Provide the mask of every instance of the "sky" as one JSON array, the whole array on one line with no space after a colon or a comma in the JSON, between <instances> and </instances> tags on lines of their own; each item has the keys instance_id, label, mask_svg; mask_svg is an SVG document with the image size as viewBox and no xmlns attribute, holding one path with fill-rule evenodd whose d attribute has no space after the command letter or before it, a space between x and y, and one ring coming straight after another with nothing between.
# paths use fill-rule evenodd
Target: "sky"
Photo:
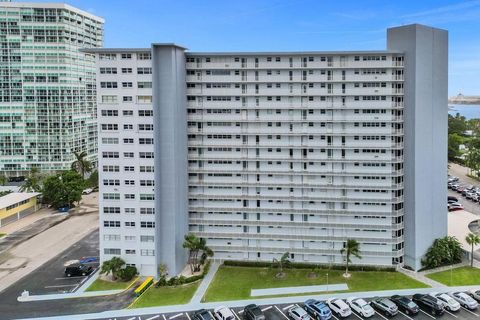
<instances>
[{"instance_id":1,"label":"sky","mask_svg":"<svg viewBox=\"0 0 480 320\"><path fill-rule=\"evenodd\" d=\"M387 27L418 23L449 30L449 96L461 93L468 95L480 95L480 0L459 1L437 0L380 0L341 0L183 0L68 0L67 3L105 19L105 47L149 47L152 42L174 42L195 51L288 51L343 50L383 50L386 46L386 31Z\"/></svg>"}]
</instances>

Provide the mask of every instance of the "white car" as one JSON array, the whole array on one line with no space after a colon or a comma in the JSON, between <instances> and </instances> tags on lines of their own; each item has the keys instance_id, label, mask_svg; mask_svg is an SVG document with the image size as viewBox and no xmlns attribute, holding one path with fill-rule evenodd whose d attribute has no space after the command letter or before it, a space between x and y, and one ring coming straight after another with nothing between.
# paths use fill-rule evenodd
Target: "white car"
<instances>
[{"instance_id":1,"label":"white car","mask_svg":"<svg viewBox=\"0 0 480 320\"><path fill-rule=\"evenodd\" d=\"M467 294L468 293L462 292L452 292L448 294L454 299L462 306L467 309L472 310L473 310L477 309L478 305L477 301Z\"/></svg>"},{"instance_id":2,"label":"white car","mask_svg":"<svg viewBox=\"0 0 480 320\"><path fill-rule=\"evenodd\" d=\"M332 311L338 315L343 318L350 316L352 312L350 308L343 300L335 298L331 298L327 300L327 303L329 307Z\"/></svg>"},{"instance_id":3,"label":"white car","mask_svg":"<svg viewBox=\"0 0 480 320\"><path fill-rule=\"evenodd\" d=\"M87 195L93 192L93 189L91 188L86 188L88 189L84 189L82 192L82 194Z\"/></svg>"},{"instance_id":4,"label":"white car","mask_svg":"<svg viewBox=\"0 0 480 320\"><path fill-rule=\"evenodd\" d=\"M235 317L230 309L224 306L220 306L214 309L214 317L218 320L235 320Z\"/></svg>"},{"instance_id":5,"label":"white car","mask_svg":"<svg viewBox=\"0 0 480 320\"><path fill-rule=\"evenodd\" d=\"M435 293L430 293L430 295L437 298L442 304L445 309L449 311L458 311L461 307L459 303L454 299L452 297L445 293L437 293L433 292Z\"/></svg>"},{"instance_id":6,"label":"white car","mask_svg":"<svg viewBox=\"0 0 480 320\"><path fill-rule=\"evenodd\" d=\"M362 316L366 318L373 316L375 313L374 309L363 299L362 298L350 297L351 298L347 298L347 302L351 309L355 311L361 315Z\"/></svg>"},{"instance_id":7,"label":"white car","mask_svg":"<svg viewBox=\"0 0 480 320\"><path fill-rule=\"evenodd\" d=\"M302 308L298 306L294 306L288 310L288 315L294 320L309 320L311 319L307 312Z\"/></svg>"},{"instance_id":8,"label":"white car","mask_svg":"<svg viewBox=\"0 0 480 320\"><path fill-rule=\"evenodd\" d=\"M472 289L466 294L468 294L473 298L478 301L480 301L480 290L478 289Z\"/></svg>"}]
</instances>

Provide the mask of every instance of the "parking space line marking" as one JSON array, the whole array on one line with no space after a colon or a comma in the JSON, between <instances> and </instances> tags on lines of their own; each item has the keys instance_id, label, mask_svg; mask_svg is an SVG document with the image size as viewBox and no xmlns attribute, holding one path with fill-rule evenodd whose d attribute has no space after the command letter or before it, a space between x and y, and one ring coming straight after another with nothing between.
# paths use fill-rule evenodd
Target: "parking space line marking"
<instances>
[{"instance_id":1,"label":"parking space line marking","mask_svg":"<svg viewBox=\"0 0 480 320\"><path fill-rule=\"evenodd\" d=\"M292 304L288 306L287 306L281 309L284 310L285 310L290 308L295 305Z\"/></svg>"},{"instance_id":2,"label":"parking space line marking","mask_svg":"<svg viewBox=\"0 0 480 320\"><path fill-rule=\"evenodd\" d=\"M386 320L390 320L388 319L384 316L379 313L379 312L376 311L374 312L382 318Z\"/></svg>"},{"instance_id":3,"label":"parking space line marking","mask_svg":"<svg viewBox=\"0 0 480 320\"><path fill-rule=\"evenodd\" d=\"M135 320L135 317L130 317L132 318L126 319L129 320Z\"/></svg>"},{"instance_id":4,"label":"parking space line marking","mask_svg":"<svg viewBox=\"0 0 480 320\"><path fill-rule=\"evenodd\" d=\"M162 314L163 319L166 320L166 318L164 314Z\"/></svg>"},{"instance_id":5,"label":"parking space line marking","mask_svg":"<svg viewBox=\"0 0 480 320\"><path fill-rule=\"evenodd\" d=\"M260 310L263 311L263 312L271 309L273 306L269 306L263 309Z\"/></svg>"},{"instance_id":6,"label":"parking space line marking","mask_svg":"<svg viewBox=\"0 0 480 320\"><path fill-rule=\"evenodd\" d=\"M288 320L291 320L281 311L283 310L280 310L276 305L275 307L283 316L284 317Z\"/></svg>"},{"instance_id":7,"label":"parking space line marking","mask_svg":"<svg viewBox=\"0 0 480 320\"><path fill-rule=\"evenodd\" d=\"M338 320L340 319L336 317L333 313L332 311L332 317L337 320Z\"/></svg>"},{"instance_id":8,"label":"parking space line marking","mask_svg":"<svg viewBox=\"0 0 480 320\"><path fill-rule=\"evenodd\" d=\"M142 320L143 319L139 316L138 315L138 320Z\"/></svg>"},{"instance_id":9,"label":"parking space line marking","mask_svg":"<svg viewBox=\"0 0 480 320\"><path fill-rule=\"evenodd\" d=\"M183 313L180 313L176 315L170 317L169 320L174 319L183 315Z\"/></svg>"},{"instance_id":10,"label":"parking space line marking","mask_svg":"<svg viewBox=\"0 0 480 320\"><path fill-rule=\"evenodd\" d=\"M244 311L245 310L242 310L238 311L238 314L242 314Z\"/></svg>"},{"instance_id":11,"label":"parking space line marking","mask_svg":"<svg viewBox=\"0 0 480 320\"><path fill-rule=\"evenodd\" d=\"M458 317L445 309L444 312L456 318L458 318Z\"/></svg>"},{"instance_id":12,"label":"parking space line marking","mask_svg":"<svg viewBox=\"0 0 480 320\"><path fill-rule=\"evenodd\" d=\"M186 313L185 313L188 319L188 320L192 320L191 319L189 315L187 311Z\"/></svg>"},{"instance_id":13,"label":"parking space line marking","mask_svg":"<svg viewBox=\"0 0 480 320\"><path fill-rule=\"evenodd\" d=\"M420 311L426 315L434 319L437 319L435 317L420 309L418 310Z\"/></svg>"},{"instance_id":14,"label":"parking space line marking","mask_svg":"<svg viewBox=\"0 0 480 320\"><path fill-rule=\"evenodd\" d=\"M86 278L89 276L74 276L72 277L63 277L55 278L55 280L64 280L75 279L82 278Z\"/></svg>"},{"instance_id":15,"label":"parking space line marking","mask_svg":"<svg viewBox=\"0 0 480 320\"><path fill-rule=\"evenodd\" d=\"M152 320L156 319L160 317L160 315L155 315L157 316L153 316L145 320Z\"/></svg>"},{"instance_id":16,"label":"parking space line marking","mask_svg":"<svg viewBox=\"0 0 480 320\"><path fill-rule=\"evenodd\" d=\"M56 288L67 287L71 287L79 285L75 283L76 284L63 285L47 286L43 287L46 288Z\"/></svg>"},{"instance_id":17,"label":"parking space line marking","mask_svg":"<svg viewBox=\"0 0 480 320\"><path fill-rule=\"evenodd\" d=\"M404 313L400 311L399 310L400 315L401 313L402 315L410 320L414 320L414 319Z\"/></svg>"},{"instance_id":18,"label":"parking space line marking","mask_svg":"<svg viewBox=\"0 0 480 320\"><path fill-rule=\"evenodd\" d=\"M360 319L360 320L364 320L361 316L354 311L351 313Z\"/></svg>"},{"instance_id":19,"label":"parking space line marking","mask_svg":"<svg viewBox=\"0 0 480 320\"><path fill-rule=\"evenodd\" d=\"M234 314L237 319L237 320L241 320L240 319L236 312L232 309L231 310L233 314Z\"/></svg>"},{"instance_id":20,"label":"parking space line marking","mask_svg":"<svg viewBox=\"0 0 480 320\"><path fill-rule=\"evenodd\" d=\"M466 308L465 309L462 305L462 309L463 309L468 312L476 316L477 317L479 317L479 315Z\"/></svg>"}]
</instances>

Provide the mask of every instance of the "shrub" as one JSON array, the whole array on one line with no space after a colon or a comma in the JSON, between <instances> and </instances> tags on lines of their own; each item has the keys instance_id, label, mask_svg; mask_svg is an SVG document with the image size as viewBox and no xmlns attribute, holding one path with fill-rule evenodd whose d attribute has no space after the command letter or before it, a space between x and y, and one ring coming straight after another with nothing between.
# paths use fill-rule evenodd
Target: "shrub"
<instances>
[{"instance_id":1,"label":"shrub","mask_svg":"<svg viewBox=\"0 0 480 320\"><path fill-rule=\"evenodd\" d=\"M136 267L130 266L128 266L124 268L119 270L117 274L118 277L123 281L129 281L133 279L137 274L138 273Z\"/></svg>"},{"instance_id":2,"label":"shrub","mask_svg":"<svg viewBox=\"0 0 480 320\"><path fill-rule=\"evenodd\" d=\"M222 263L226 266L250 267L271 268L271 262L263 261L245 261L227 260ZM342 265L327 265L317 264L305 263L291 262L291 268L296 269L312 269L316 268L318 270L322 269L339 270L343 270L346 268ZM356 266L350 266L348 270L355 271L387 271L391 272L395 271L395 267L370 266L354 265Z\"/></svg>"},{"instance_id":3,"label":"shrub","mask_svg":"<svg viewBox=\"0 0 480 320\"><path fill-rule=\"evenodd\" d=\"M463 250L462 250L460 242L454 237L450 236L446 236L435 240L431 247L430 247L422 260L423 269L430 269L452 264L459 263L462 261Z\"/></svg>"}]
</instances>

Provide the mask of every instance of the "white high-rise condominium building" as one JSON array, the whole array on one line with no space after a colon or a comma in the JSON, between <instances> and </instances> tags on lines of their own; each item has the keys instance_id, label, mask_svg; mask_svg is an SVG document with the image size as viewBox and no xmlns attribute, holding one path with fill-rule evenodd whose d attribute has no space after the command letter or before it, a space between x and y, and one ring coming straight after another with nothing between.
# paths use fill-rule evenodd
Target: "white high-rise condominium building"
<instances>
[{"instance_id":1,"label":"white high-rise condominium building","mask_svg":"<svg viewBox=\"0 0 480 320\"><path fill-rule=\"evenodd\" d=\"M332 52L267 52L195 53L173 44L154 44L148 49L87 49L97 55L97 76L99 119L99 140L101 255L103 261L119 254L130 264L135 264L142 274L156 274L158 263L166 263L172 275L185 265L186 253L182 246L184 234L191 232L206 239L218 259L253 260L270 261L288 251L295 262L341 264L345 262L340 252L347 239L357 239L364 259L353 261L358 264L381 266L407 265L418 270L421 258L434 239L446 234L447 76L447 31L419 25L410 25L388 29L388 45L386 51Z\"/></svg>"},{"instance_id":2,"label":"white high-rise condominium building","mask_svg":"<svg viewBox=\"0 0 480 320\"><path fill-rule=\"evenodd\" d=\"M103 40L103 19L65 4L55 3L40 3L0 2L0 40L1 46L0 81L0 172L9 175L25 175L30 168L35 167L48 171L68 170L75 158L73 151L86 151L90 160L95 162L97 155L95 64L93 55L80 52L79 49L89 47L101 47Z\"/></svg>"}]
</instances>

